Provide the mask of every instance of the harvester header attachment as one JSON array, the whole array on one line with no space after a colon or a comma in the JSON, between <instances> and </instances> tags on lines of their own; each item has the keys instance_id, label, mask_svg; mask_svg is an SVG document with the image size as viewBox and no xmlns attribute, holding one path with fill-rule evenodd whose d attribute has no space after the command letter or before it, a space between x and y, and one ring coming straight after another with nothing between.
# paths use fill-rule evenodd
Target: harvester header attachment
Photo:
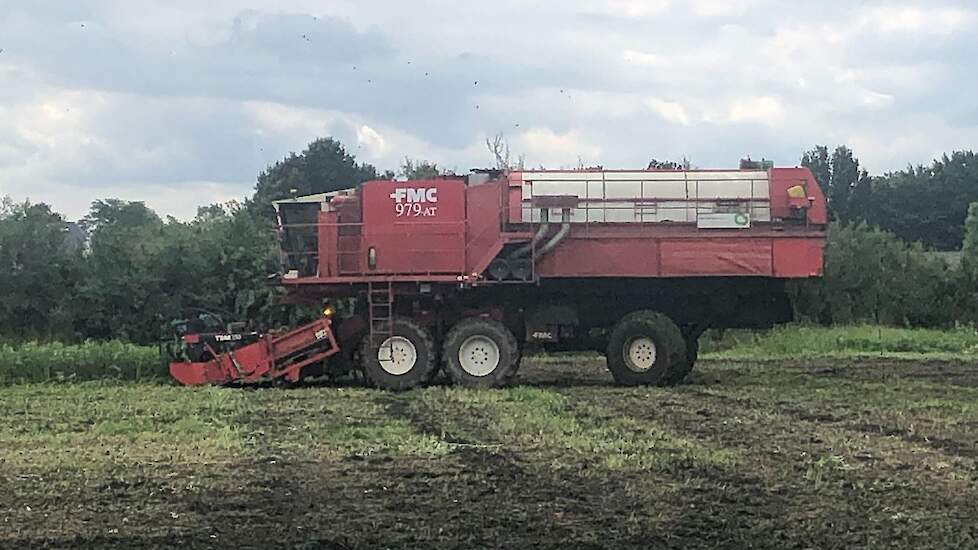
<instances>
[{"instance_id":1,"label":"harvester header attachment","mask_svg":"<svg viewBox=\"0 0 978 550\"><path fill-rule=\"evenodd\" d=\"M185 351L180 359L170 362L170 374L183 385L224 384L282 378L291 381L298 381L302 367L322 361L340 350L332 331L330 319L324 317L285 333L270 333L249 338L239 333L190 333L181 336Z\"/></svg>"}]
</instances>

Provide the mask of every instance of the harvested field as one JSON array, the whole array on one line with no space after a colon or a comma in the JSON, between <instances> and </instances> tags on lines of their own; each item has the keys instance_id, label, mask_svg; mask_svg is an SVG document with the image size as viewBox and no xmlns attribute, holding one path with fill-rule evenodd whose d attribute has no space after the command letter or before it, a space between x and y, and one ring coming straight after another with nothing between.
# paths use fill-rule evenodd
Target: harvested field
<instances>
[{"instance_id":1,"label":"harvested field","mask_svg":"<svg viewBox=\"0 0 978 550\"><path fill-rule=\"evenodd\" d=\"M500 390L473 391L441 386L400 394L348 387L190 389L147 383L22 384L0 390L0 403L6 420L0 428L0 547L227 547L370 548L382 547L777 548L969 548L978 546L978 375L974 363L950 360L860 358L762 361L704 360L689 382L675 388L623 388L613 386L600 358L567 356L528 360L517 386Z\"/></svg>"}]
</instances>

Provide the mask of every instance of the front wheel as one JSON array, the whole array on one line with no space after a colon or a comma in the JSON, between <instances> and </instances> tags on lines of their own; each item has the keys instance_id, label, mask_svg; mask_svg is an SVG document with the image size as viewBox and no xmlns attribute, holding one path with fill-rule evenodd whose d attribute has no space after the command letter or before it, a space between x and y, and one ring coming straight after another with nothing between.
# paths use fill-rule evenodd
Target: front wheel
<instances>
[{"instance_id":1,"label":"front wheel","mask_svg":"<svg viewBox=\"0 0 978 550\"><path fill-rule=\"evenodd\" d=\"M474 317L460 321L446 334L443 351L445 362L445 372L455 384L469 387L484 388L501 386L514 375L519 363L519 351L515 336L501 323L490 318Z\"/></svg>"},{"instance_id":2,"label":"front wheel","mask_svg":"<svg viewBox=\"0 0 978 550\"><path fill-rule=\"evenodd\" d=\"M393 319L392 334L388 337L376 336L372 339L369 334L362 340L360 356L365 377L376 388L398 391L412 389L430 381L436 369L434 345L432 336L427 329L411 320L403 318Z\"/></svg>"},{"instance_id":3,"label":"front wheel","mask_svg":"<svg viewBox=\"0 0 978 550\"><path fill-rule=\"evenodd\" d=\"M686 346L679 327L664 314L651 311L638 311L630 314L621 319L612 331L607 348L607 365L617 383L625 385L665 385L669 383L669 375L684 364L686 360Z\"/></svg>"}]
</instances>

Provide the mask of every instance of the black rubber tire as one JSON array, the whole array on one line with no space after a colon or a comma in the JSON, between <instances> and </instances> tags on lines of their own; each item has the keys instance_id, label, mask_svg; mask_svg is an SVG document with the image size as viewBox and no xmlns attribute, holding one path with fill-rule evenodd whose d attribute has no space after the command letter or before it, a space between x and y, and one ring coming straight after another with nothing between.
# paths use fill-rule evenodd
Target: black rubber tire
<instances>
[{"instance_id":1,"label":"black rubber tire","mask_svg":"<svg viewBox=\"0 0 978 550\"><path fill-rule=\"evenodd\" d=\"M674 385L683 381L690 373L693 369L698 357L698 338L690 335L685 338L686 346L686 360L676 369L669 372L662 385Z\"/></svg>"},{"instance_id":2,"label":"black rubber tire","mask_svg":"<svg viewBox=\"0 0 978 550\"><path fill-rule=\"evenodd\" d=\"M502 323L487 317L471 317L460 321L454 325L445 337L443 349L444 365L445 372L453 383L461 386L475 388L487 388L503 386L514 376L520 360L518 344L512 332ZM460 363L459 351L463 343L469 338L478 335L486 336L499 347L499 360L497 365L490 373L483 376L476 376L463 369Z\"/></svg>"},{"instance_id":3,"label":"black rubber tire","mask_svg":"<svg viewBox=\"0 0 978 550\"><path fill-rule=\"evenodd\" d=\"M613 377L618 384L631 386L642 385L666 385L669 373L679 368L686 362L686 346L679 327L666 315L652 311L638 311L625 316L617 324L612 331L607 348L607 365ZM655 345L656 357L651 367L647 370L641 372L628 368L626 360L627 348L633 340L643 337L650 338Z\"/></svg>"},{"instance_id":4,"label":"black rubber tire","mask_svg":"<svg viewBox=\"0 0 978 550\"><path fill-rule=\"evenodd\" d=\"M362 339L360 355L362 369L367 381L374 387L394 391L402 391L412 389L428 383L433 377L436 371L436 355L432 335L425 327L409 319L396 317L393 321L393 335L406 338L414 345L417 355L417 359L414 366L406 373L399 375L392 374L382 367L378 358L379 349L381 342L372 342L368 334Z\"/></svg>"}]
</instances>

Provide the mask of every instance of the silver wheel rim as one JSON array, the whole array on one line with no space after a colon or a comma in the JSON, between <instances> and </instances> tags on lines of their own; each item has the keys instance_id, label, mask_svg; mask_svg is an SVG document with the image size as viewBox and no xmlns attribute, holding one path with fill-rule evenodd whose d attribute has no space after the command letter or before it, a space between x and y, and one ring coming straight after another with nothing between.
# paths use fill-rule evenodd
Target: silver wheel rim
<instances>
[{"instance_id":1,"label":"silver wheel rim","mask_svg":"<svg viewBox=\"0 0 978 550\"><path fill-rule=\"evenodd\" d=\"M385 339L378 349L378 360L381 367L384 371L390 374L399 376L405 374L411 370L417 362L418 357L417 350L413 343L408 339L402 336L394 336Z\"/></svg>"},{"instance_id":2,"label":"silver wheel rim","mask_svg":"<svg viewBox=\"0 0 978 550\"><path fill-rule=\"evenodd\" d=\"M652 339L647 337L640 337L632 340L627 344L624 356L626 366L631 370L635 372L646 372L655 364L657 352L656 346Z\"/></svg>"},{"instance_id":3,"label":"silver wheel rim","mask_svg":"<svg viewBox=\"0 0 978 550\"><path fill-rule=\"evenodd\" d=\"M463 341L459 348L458 357L460 365L465 372L473 376L480 377L489 375L498 367L501 355L498 344L489 337L482 335L473 335Z\"/></svg>"}]
</instances>

